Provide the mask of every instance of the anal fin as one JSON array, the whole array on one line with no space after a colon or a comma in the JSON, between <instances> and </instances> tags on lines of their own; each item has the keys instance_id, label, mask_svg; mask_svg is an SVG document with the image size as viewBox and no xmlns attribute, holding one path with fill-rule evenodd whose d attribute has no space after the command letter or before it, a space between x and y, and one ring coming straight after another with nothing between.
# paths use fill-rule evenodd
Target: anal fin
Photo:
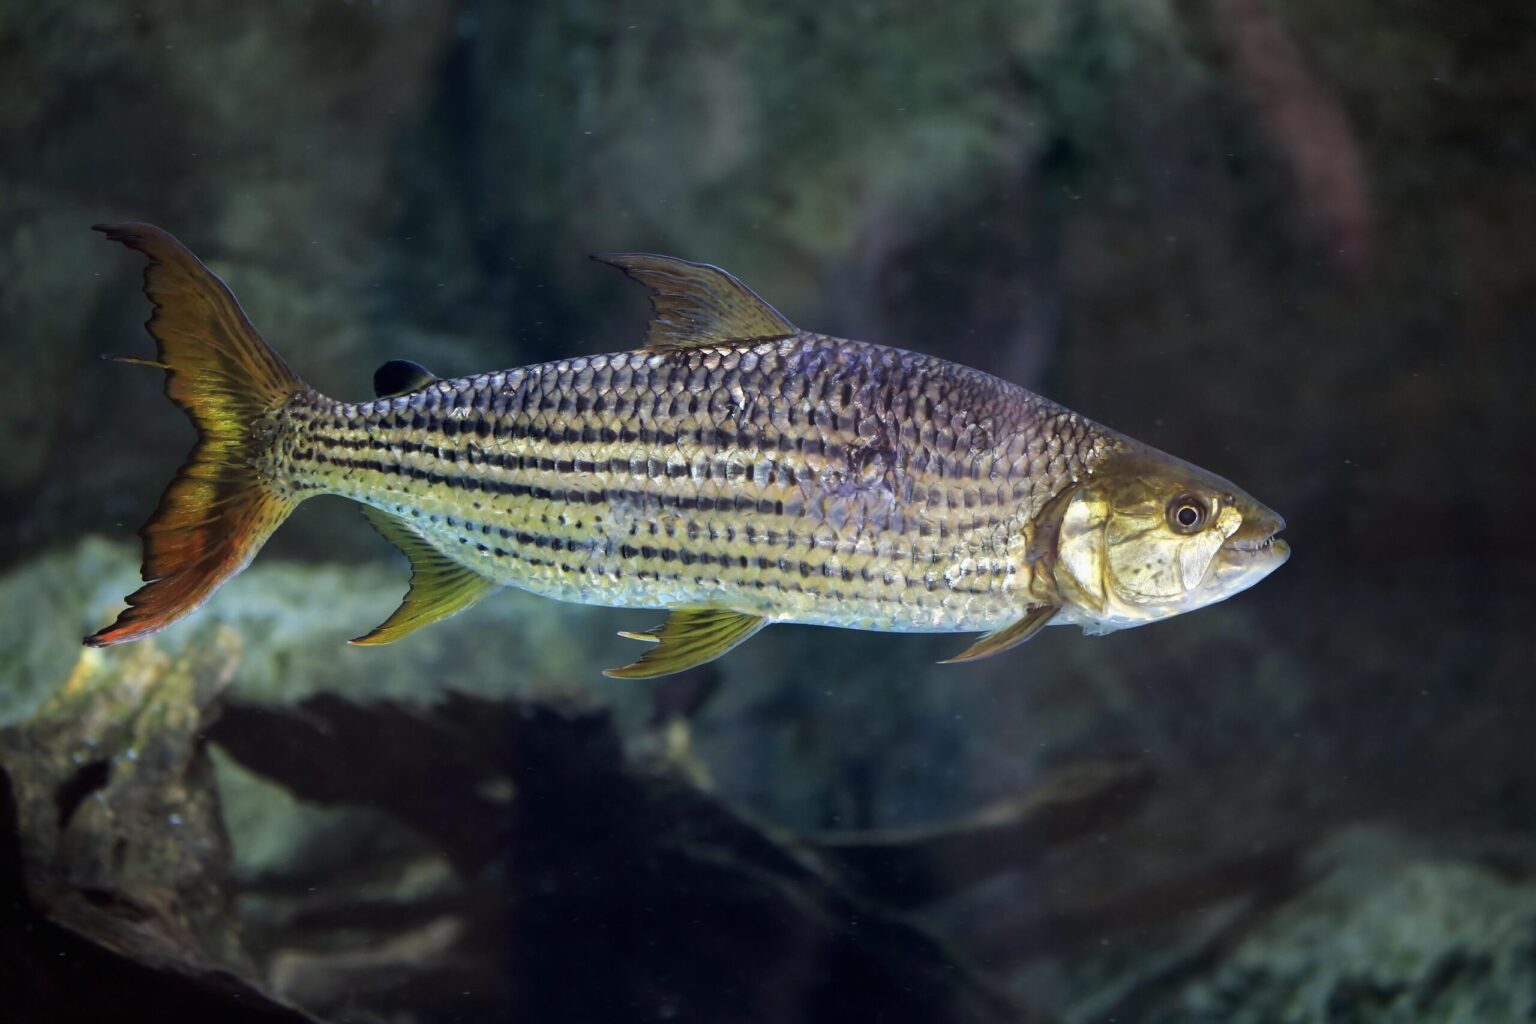
<instances>
[{"instance_id":1,"label":"anal fin","mask_svg":"<svg viewBox=\"0 0 1536 1024\"><path fill-rule=\"evenodd\" d=\"M656 644L635 662L621 668L604 670L604 675L614 678L638 679L667 675L708 662L724 654L752 636L768 623L762 616L714 608L683 608L672 611L664 624L643 633L620 633L628 638L645 640Z\"/></svg>"},{"instance_id":2,"label":"anal fin","mask_svg":"<svg viewBox=\"0 0 1536 1024\"><path fill-rule=\"evenodd\" d=\"M499 587L495 582L445 556L425 540L419 532L396 516L365 505L362 513L377 531L407 555L412 567L409 589L400 606L386 621L365 635L349 641L353 645L380 645L393 642L421 627L444 619L468 608Z\"/></svg>"},{"instance_id":3,"label":"anal fin","mask_svg":"<svg viewBox=\"0 0 1536 1024\"><path fill-rule=\"evenodd\" d=\"M951 664L967 662L986 658L1010 649L1028 640L1048 624L1061 609L1055 605L1044 604L1031 606L1021 618L1008 625L984 635L957 656L943 660L939 664Z\"/></svg>"}]
</instances>

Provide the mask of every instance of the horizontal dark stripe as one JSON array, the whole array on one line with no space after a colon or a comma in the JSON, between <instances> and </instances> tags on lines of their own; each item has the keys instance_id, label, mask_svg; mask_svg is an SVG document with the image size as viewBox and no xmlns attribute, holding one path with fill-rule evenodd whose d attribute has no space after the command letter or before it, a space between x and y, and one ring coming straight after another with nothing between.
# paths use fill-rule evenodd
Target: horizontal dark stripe
<instances>
[{"instance_id":1,"label":"horizontal dark stripe","mask_svg":"<svg viewBox=\"0 0 1536 1024\"><path fill-rule=\"evenodd\" d=\"M641 558L680 563L685 566L699 565L778 572L803 579L819 578L838 579L848 584L858 579L871 584L877 581L896 586L897 576L891 571L876 572L866 565L856 572L846 565L834 571L830 565L779 557L720 554L659 546L622 542L615 546L503 528L450 516L431 516L449 529L467 531L455 534L458 542L483 554L515 559L530 566L556 568L566 573L604 573L607 567L546 559L475 540L475 534L491 534L527 548L555 551L613 554L626 561ZM773 583L800 593L840 600L854 599L883 603L901 603L906 595L861 591L854 593L818 590L790 580L780 580ZM685 573L667 574L635 568L625 570L637 578L685 582ZM986 595L992 593L991 588L951 587L947 588L956 593ZM696 575L691 581L700 585L724 581ZM756 589L765 589L769 580L735 581L753 584ZM929 592L936 588L936 580L924 576L922 582ZM906 582L917 583L915 579L903 577Z\"/></svg>"},{"instance_id":2,"label":"horizontal dark stripe","mask_svg":"<svg viewBox=\"0 0 1536 1024\"><path fill-rule=\"evenodd\" d=\"M597 560L606 555L628 561L639 558L709 566L779 572L791 577L839 579L848 584L858 579L867 584L897 585L899 576L891 569L873 570L868 564L857 570L845 565L833 569L830 560L818 563L792 558L786 554L768 555L700 551L644 542L589 540L504 527L452 515L428 514L427 519L452 531L460 544L499 558L514 558L531 565L559 568L563 571L586 573L608 568L600 563L592 566L547 560L476 539L477 535L509 541L526 549L583 554ZM905 596L860 591L852 594L832 590L826 595L840 600L850 598L884 602L901 602ZM913 585L920 581L929 592L939 585L931 574L913 578L902 573L899 579ZM994 592L988 587L965 587L946 584L951 592L985 596ZM765 544L797 544L793 532L781 540L765 540ZM975 575L1007 575L1006 566ZM656 523L649 523L651 536L657 535ZM695 582L710 583L709 577L695 577ZM682 573L670 578L682 581Z\"/></svg>"},{"instance_id":3,"label":"horizontal dark stripe","mask_svg":"<svg viewBox=\"0 0 1536 1024\"><path fill-rule=\"evenodd\" d=\"M644 476L654 479L667 478L731 481L755 474L755 468L714 459L704 462L702 475L693 474L693 462L676 464L657 458L612 457L605 461L553 457L534 453L515 454L478 448L457 449L409 439L355 438L322 437L315 437L315 443L346 451L393 451L402 454L423 454L452 464L485 465L512 472L603 473L643 475L639 466L645 466ZM938 492L945 508L954 510L997 507L1002 503L993 487L966 491L943 490ZM771 486L792 486L802 481L802 475L792 463L774 460L771 465L766 483ZM994 515L955 525L957 531L1000 526L1001 518ZM296 461L304 461L313 455L311 448L295 454ZM912 501L913 505L925 504L920 490ZM940 523L939 536L947 536L950 526ZM807 467L805 477L809 478L815 472ZM337 464L340 460L316 459ZM650 472L653 463L658 469Z\"/></svg>"},{"instance_id":4,"label":"horizontal dark stripe","mask_svg":"<svg viewBox=\"0 0 1536 1024\"><path fill-rule=\"evenodd\" d=\"M498 441L514 440L554 446L577 444L637 444L664 448L686 446L716 452L747 451L819 456L833 460L841 458L846 448L841 442L828 442L820 436L800 436L745 428L733 430L712 425L682 432L646 427L583 425L563 425L544 430L525 420L492 429L488 420L462 421L453 429L446 429L446 424L456 421L421 417L397 425L386 418L362 437L345 437L318 433L313 440L329 447L350 450L389 450L433 452L444 458L457 459L469 450L449 448L403 437L389 437L389 431L437 433L445 437L473 434ZM488 458L500 454L477 448L479 456Z\"/></svg>"},{"instance_id":5,"label":"horizontal dark stripe","mask_svg":"<svg viewBox=\"0 0 1536 1024\"><path fill-rule=\"evenodd\" d=\"M532 483L493 479L471 473L446 473L379 459L338 458L310 449L293 453L292 460L398 476L456 490L588 505L628 503L641 506L642 512L649 506L694 512L733 512L780 516L785 514L784 500L745 496L680 495L630 488L551 487ZM544 456L500 454L481 463L512 471L633 473L636 459L615 458L603 463L578 464L572 460L555 460ZM961 523L933 522L915 515L916 528L896 532L926 540L948 541L954 535L1001 527L1003 519L994 513ZM947 495L946 506L952 510L975 507L978 503L972 497ZM412 442L415 452L431 455L436 451L433 446Z\"/></svg>"},{"instance_id":6,"label":"horizontal dark stripe","mask_svg":"<svg viewBox=\"0 0 1536 1024\"><path fill-rule=\"evenodd\" d=\"M522 441L553 447L581 444L634 444L659 448L692 447L715 453L742 451L773 452L822 459L833 465L859 458L869 445L859 437L857 420L846 427L839 423L831 440L824 433L832 425L819 423L815 408L806 416L807 434L789 433L768 422L705 424L691 430L668 430L657 426L603 423L544 425L488 409L477 409L472 417L443 416L428 407L389 412L373 420L330 424L340 431L359 431L367 436L349 437L316 431L315 443L352 450L392 450L429 452L450 461L481 458L492 459L501 454L476 445L468 450L390 435L395 432L430 433L448 440L463 435L495 442ZM911 449L907 470L918 476L930 474L941 480L982 479L981 460L960 458L953 454L956 438L942 430ZM652 403L638 418L668 418L675 414ZM984 491L967 499L989 504L992 500ZM705 478L713 478L713 465L706 464ZM882 425L881 437L890 432Z\"/></svg>"},{"instance_id":7,"label":"horizontal dark stripe","mask_svg":"<svg viewBox=\"0 0 1536 1024\"><path fill-rule=\"evenodd\" d=\"M294 461L312 461L342 469L353 469L398 476L452 489L591 505L628 502L690 511L753 512L763 515L784 515L784 501L775 499L756 499L746 496L675 495L632 489L603 488L594 490L552 487L464 475L453 475L377 459L333 458L317 452L298 452L293 455ZM629 460L622 460L626 470L630 464Z\"/></svg>"},{"instance_id":8,"label":"horizontal dark stripe","mask_svg":"<svg viewBox=\"0 0 1536 1024\"><path fill-rule=\"evenodd\" d=\"M604 488L593 490L562 489L505 481L483 480L477 478L447 476L430 471L372 460L330 459L332 465L345 469L358 469L424 481L431 486L445 486L451 489L478 490L487 493L585 505L639 505L642 512L649 506L686 511L751 512L761 515L784 516L783 500L751 498L747 496L678 495L623 488ZM792 530L782 536L770 530L760 540L765 546L796 545L799 539ZM759 543L755 529L749 526L745 534L749 543ZM816 537L807 536L808 548L814 550L817 546ZM939 560L935 554L929 561Z\"/></svg>"},{"instance_id":9,"label":"horizontal dark stripe","mask_svg":"<svg viewBox=\"0 0 1536 1024\"><path fill-rule=\"evenodd\" d=\"M455 464L484 465L512 472L601 473L632 473L640 475L637 465L649 467L653 463L660 467L660 472L644 474L651 478L722 480L731 481L755 474L755 468L714 458L703 462L703 474L693 474L694 462L677 463L654 458L611 457L603 461L575 458L559 458L533 453L516 454L476 448L467 449L447 448L424 442L405 439L386 440L374 438L336 438L316 437L316 442L334 451L392 451L403 455L421 454ZM770 485L793 486L800 480L795 467L787 462L772 462L766 483ZM341 460L317 457L312 447L293 453L295 461L315 461L339 464Z\"/></svg>"}]
</instances>

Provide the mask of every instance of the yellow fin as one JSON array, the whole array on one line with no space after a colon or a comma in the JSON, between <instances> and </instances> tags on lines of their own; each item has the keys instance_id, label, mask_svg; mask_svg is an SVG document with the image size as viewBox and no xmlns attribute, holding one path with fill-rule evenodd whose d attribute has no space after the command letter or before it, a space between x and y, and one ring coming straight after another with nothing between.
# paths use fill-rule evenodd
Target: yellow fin
<instances>
[{"instance_id":1,"label":"yellow fin","mask_svg":"<svg viewBox=\"0 0 1536 1024\"><path fill-rule=\"evenodd\" d=\"M496 583L450 559L427 543L416 530L394 515L365 505L363 513L373 527L406 554L411 563L412 573L409 589L399 608L383 623L364 636L348 641L354 645L380 645L393 642L421 627L442 620L471 606L498 587Z\"/></svg>"},{"instance_id":2,"label":"yellow fin","mask_svg":"<svg viewBox=\"0 0 1536 1024\"><path fill-rule=\"evenodd\" d=\"M722 655L752 636L767 624L762 616L715 608L684 608L672 611L663 625L641 634L625 632L619 635L656 643L639 660L625 667L605 670L604 675L615 678L648 678L671 674L708 662Z\"/></svg>"},{"instance_id":3,"label":"yellow fin","mask_svg":"<svg viewBox=\"0 0 1536 1024\"><path fill-rule=\"evenodd\" d=\"M939 664L953 664L983 659L1010 649L1028 640L1048 624L1060 610L1057 605L1033 605L1019 620L984 635L957 656L943 660Z\"/></svg>"},{"instance_id":4,"label":"yellow fin","mask_svg":"<svg viewBox=\"0 0 1536 1024\"><path fill-rule=\"evenodd\" d=\"M781 338L797 333L795 326L729 273L712 266L664 256L639 253L596 254L592 258L619 268L651 291L652 315L645 342L647 348L675 349Z\"/></svg>"},{"instance_id":5,"label":"yellow fin","mask_svg":"<svg viewBox=\"0 0 1536 1024\"><path fill-rule=\"evenodd\" d=\"M199 436L195 447L164 492L152 517L140 530L144 551L141 574L145 584L127 598L127 607L111 625L84 639L88 646L105 647L150 636L194 611L230 578L239 573L298 502L254 466L268 448L273 419L286 401L307 389L255 330L228 288L171 235L149 224L96 225L107 237L147 256L143 287L155 310L146 327L157 343L158 358L118 357L118 361L164 369L166 394L191 417Z\"/></svg>"}]
</instances>

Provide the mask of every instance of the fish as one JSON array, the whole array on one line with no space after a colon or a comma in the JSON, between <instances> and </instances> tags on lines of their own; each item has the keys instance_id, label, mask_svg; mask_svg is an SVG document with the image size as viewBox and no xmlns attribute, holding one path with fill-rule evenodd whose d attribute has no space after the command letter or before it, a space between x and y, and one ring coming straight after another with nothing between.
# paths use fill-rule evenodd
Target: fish
<instances>
[{"instance_id":1,"label":"fish","mask_svg":"<svg viewBox=\"0 0 1536 1024\"><path fill-rule=\"evenodd\" d=\"M510 586L566 602L666 611L660 626L620 634L650 646L610 677L649 679L719 658L772 623L801 623L882 632L983 634L946 663L970 662L1017 647L1048 625L1076 625L1091 635L1147 624L1219 602L1256 584L1289 558L1282 517L1231 483L990 374L933 356L801 330L729 273L707 264L639 252L594 255L648 289L652 311L642 347L442 380L411 360L390 360L376 371L371 401L337 401L308 388L257 332L229 288L168 232L144 223L97 225L96 230L148 258L143 278L157 358L122 358L165 371L165 392L192 420L199 438L143 529L143 583L114 622L84 640L96 648L142 639L191 614L239 572L299 503L320 493L348 498L411 562L410 586L395 613L351 644L386 645Z\"/></svg>"}]
</instances>

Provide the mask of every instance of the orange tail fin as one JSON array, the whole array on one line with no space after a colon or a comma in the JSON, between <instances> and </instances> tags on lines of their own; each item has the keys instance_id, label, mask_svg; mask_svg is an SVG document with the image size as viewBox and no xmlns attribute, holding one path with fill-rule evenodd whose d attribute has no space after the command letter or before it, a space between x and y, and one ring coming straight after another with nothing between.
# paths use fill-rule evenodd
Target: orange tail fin
<instances>
[{"instance_id":1,"label":"orange tail fin","mask_svg":"<svg viewBox=\"0 0 1536 1024\"><path fill-rule=\"evenodd\" d=\"M95 226L108 237L148 256L143 288L156 309L146 326L159 348L158 366L166 370L166 394L187 412L200 436L191 454L165 491L153 516L140 531L144 546L143 586L127 598L128 606L112 625L86 638L85 644L101 648L154 634L197 608L223 583L243 569L297 502L269 487L254 466L271 432L261 429L270 414L305 386L259 336L226 286L171 235L153 226L133 223Z\"/></svg>"}]
</instances>

